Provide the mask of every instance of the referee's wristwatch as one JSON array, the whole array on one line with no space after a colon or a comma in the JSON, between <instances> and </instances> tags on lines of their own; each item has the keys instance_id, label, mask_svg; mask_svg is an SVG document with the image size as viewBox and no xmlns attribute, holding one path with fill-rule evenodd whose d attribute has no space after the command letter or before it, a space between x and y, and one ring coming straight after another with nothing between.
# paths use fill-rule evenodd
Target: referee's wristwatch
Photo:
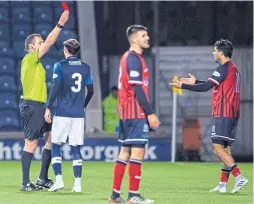
<instances>
[{"instance_id":1,"label":"referee's wristwatch","mask_svg":"<svg viewBox=\"0 0 254 204\"><path fill-rule=\"evenodd\" d=\"M64 27L62 25L58 23L56 26L57 26L57 27L62 29Z\"/></svg>"}]
</instances>

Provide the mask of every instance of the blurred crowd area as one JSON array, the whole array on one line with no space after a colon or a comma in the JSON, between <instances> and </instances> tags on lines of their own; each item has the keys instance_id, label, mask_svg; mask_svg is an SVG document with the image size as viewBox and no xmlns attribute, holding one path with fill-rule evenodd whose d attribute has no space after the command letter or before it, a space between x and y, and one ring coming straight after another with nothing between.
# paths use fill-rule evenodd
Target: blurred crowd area
<instances>
[{"instance_id":1,"label":"blurred crowd area","mask_svg":"<svg viewBox=\"0 0 254 204\"><path fill-rule=\"evenodd\" d=\"M201 2L197 1L159 1L155 2L149 1L134 1L122 2L107 1L103 2L95 2L96 21L99 50L103 55L118 55L125 51L128 46L128 42L124 38L126 28L131 24L142 24L148 27L151 40L151 47L155 45L164 46L213 45L216 40L220 38L227 38L231 40L235 46L252 46L253 16L253 2L249 1L205 1Z\"/></svg>"}]
</instances>

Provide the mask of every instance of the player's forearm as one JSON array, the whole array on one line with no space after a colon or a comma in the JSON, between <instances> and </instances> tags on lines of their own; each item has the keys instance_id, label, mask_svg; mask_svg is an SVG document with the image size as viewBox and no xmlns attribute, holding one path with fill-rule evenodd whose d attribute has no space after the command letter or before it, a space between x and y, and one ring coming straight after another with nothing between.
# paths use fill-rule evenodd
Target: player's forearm
<instances>
[{"instance_id":1,"label":"player's forearm","mask_svg":"<svg viewBox=\"0 0 254 204\"><path fill-rule=\"evenodd\" d=\"M51 46L55 43L62 29L62 28L57 27L59 26L55 26L55 27L47 37L45 41L45 43L49 44ZM64 25L62 25L59 23L62 27Z\"/></svg>"},{"instance_id":2,"label":"player's forearm","mask_svg":"<svg viewBox=\"0 0 254 204\"><path fill-rule=\"evenodd\" d=\"M89 85L87 87L87 95L86 96L84 108L86 108L86 107L89 103L94 93L94 89L93 84Z\"/></svg>"},{"instance_id":3,"label":"player's forearm","mask_svg":"<svg viewBox=\"0 0 254 204\"><path fill-rule=\"evenodd\" d=\"M57 97L59 91L60 83L61 82L55 81L54 81L52 85L52 87L48 98L48 102L46 104L46 108L51 109Z\"/></svg>"},{"instance_id":4,"label":"player's forearm","mask_svg":"<svg viewBox=\"0 0 254 204\"><path fill-rule=\"evenodd\" d=\"M204 80L197 80L196 78L195 84L199 84L207 82Z\"/></svg>"},{"instance_id":5,"label":"player's forearm","mask_svg":"<svg viewBox=\"0 0 254 204\"><path fill-rule=\"evenodd\" d=\"M150 103L149 103L145 94L142 87L139 85L134 85L134 89L135 95L139 103L147 116L148 115L154 114L154 112L151 107Z\"/></svg>"},{"instance_id":6,"label":"player's forearm","mask_svg":"<svg viewBox=\"0 0 254 204\"><path fill-rule=\"evenodd\" d=\"M214 84L212 82L208 81L204 82L206 83L192 84L182 84L182 89L191 90L191 91L200 92L205 92L213 88Z\"/></svg>"}]
</instances>

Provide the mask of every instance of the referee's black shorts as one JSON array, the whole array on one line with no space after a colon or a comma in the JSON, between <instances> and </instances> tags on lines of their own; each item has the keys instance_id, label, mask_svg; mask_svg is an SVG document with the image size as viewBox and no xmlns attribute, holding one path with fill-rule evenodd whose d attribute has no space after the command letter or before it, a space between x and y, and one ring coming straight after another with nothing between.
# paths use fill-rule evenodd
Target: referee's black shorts
<instances>
[{"instance_id":1,"label":"referee's black shorts","mask_svg":"<svg viewBox=\"0 0 254 204\"><path fill-rule=\"evenodd\" d=\"M45 109L44 103L28 100L22 100L20 106L20 113L22 121L24 132L25 138L29 140L35 140L41 138L45 132L47 132L51 131L51 124L49 124L45 121L44 116L46 108Z\"/></svg>"}]
</instances>

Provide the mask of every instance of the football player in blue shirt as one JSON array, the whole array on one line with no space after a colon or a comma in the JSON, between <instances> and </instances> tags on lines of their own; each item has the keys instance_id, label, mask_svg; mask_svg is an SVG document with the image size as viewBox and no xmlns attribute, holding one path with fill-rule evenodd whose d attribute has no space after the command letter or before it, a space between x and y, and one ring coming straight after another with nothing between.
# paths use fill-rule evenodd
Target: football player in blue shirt
<instances>
[{"instance_id":1,"label":"football player in blue shirt","mask_svg":"<svg viewBox=\"0 0 254 204\"><path fill-rule=\"evenodd\" d=\"M87 63L83 62L76 56L79 52L80 48L80 43L74 39L70 39L64 42L64 50L65 60L57 62L54 66L52 87L50 93L46 106L45 119L48 123L52 123L50 110L56 100L55 112L52 127L52 148L51 152L52 160L52 165L56 179L56 183L48 190L52 192L60 190L65 186L62 177L62 172L61 165L62 159L60 151L61 145L66 142L67 138L68 138L72 153L73 167L75 182L72 191L75 192L81 192L82 157L80 151L80 146L83 145L84 135L84 110L92 97L93 93L93 81L91 76L90 67ZM86 87L87 89L87 95L86 92Z\"/></svg>"}]
</instances>

